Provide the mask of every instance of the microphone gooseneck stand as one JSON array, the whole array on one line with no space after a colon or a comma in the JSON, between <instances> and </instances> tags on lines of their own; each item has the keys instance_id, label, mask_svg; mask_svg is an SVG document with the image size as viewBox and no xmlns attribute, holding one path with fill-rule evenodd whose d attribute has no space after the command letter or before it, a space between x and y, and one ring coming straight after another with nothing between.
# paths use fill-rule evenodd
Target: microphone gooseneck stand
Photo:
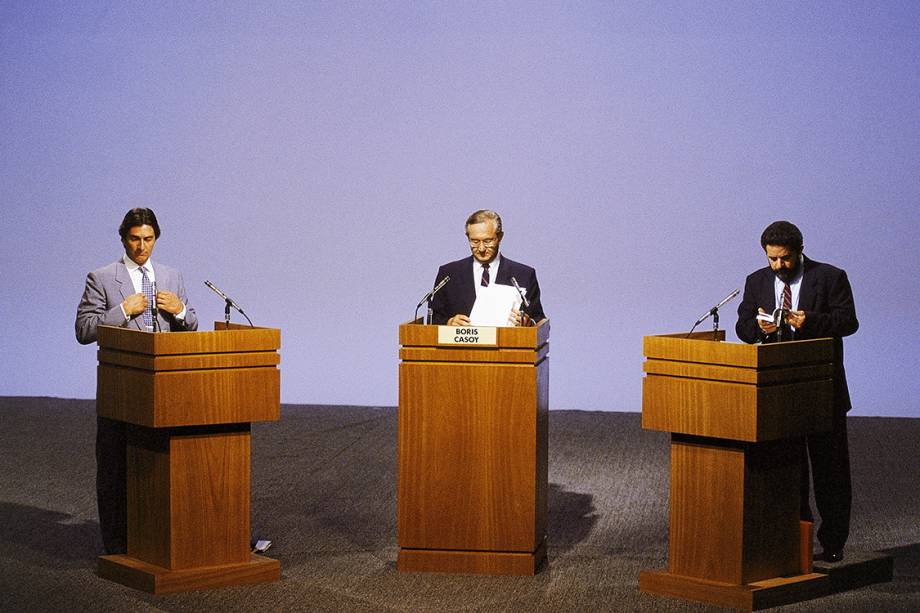
<instances>
[{"instance_id":1,"label":"microphone gooseneck stand","mask_svg":"<svg viewBox=\"0 0 920 613\"><path fill-rule=\"evenodd\" d=\"M228 296L208 280L204 280L204 284L225 301L225 328L229 330L230 324L230 313L231 307L236 310L245 317L251 327L255 327L252 321L240 306Z\"/></svg>"},{"instance_id":2,"label":"microphone gooseneck stand","mask_svg":"<svg viewBox=\"0 0 920 613\"><path fill-rule=\"evenodd\" d=\"M158 319L158 309L156 304L156 300L157 290L156 282L152 282L152 290L154 299L152 304L150 306L152 318L153 331L154 333L161 332L161 330Z\"/></svg>"},{"instance_id":3,"label":"microphone gooseneck stand","mask_svg":"<svg viewBox=\"0 0 920 613\"><path fill-rule=\"evenodd\" d=\"M418 318L418 311L421 306L427 302L427 315L425 323L430 325L433 317L433 310L431 306L431 303L436 293L450 280L450 276L445 276L441 281L437 283L435 287L427 293L425 295L418 303L415 309L415 312L412 321L415 322Z\"/></svg>"},{"instance_id":4,"label":"microphone gooseneck stand","mask_svg":"<svg viewBox=\"0 0 920 613\"><path fill-rule=\"evenodd\" d=\"M530 303L513 275L511 280L514 287L517 291L522 301L520 310L521 316L521 325L523 326L526 319L524 318L530 317L528 311L530 307Z\"/></svg>"},{"instance_id":5,"label":"microphone gooseneck stand","mask_svg":"<svg viewBox=\"0 0 920 613\"><path fill-rule=\"evenodd\" d=\"M730 301L740 293L740 289L736 289L727 296L698 319L687 334L685 338L689 338L699 324L701 323L711 316L713 319L713 339L716 340L719 327L719 308Z\"/></svg>"},{"instance_id":6,"label":"microphone gooseneck stand","mask_svg":"<svg viewBox=\"0 0 920 613\"><path fill-rule=\"evenodd\" d=\"M786 309L780 308L774 313L778 313L778 317L775 318L777 327L776 334L776 342L783 342L788 325L785 320L789 313Z\"/></svg>"}]
</instances>

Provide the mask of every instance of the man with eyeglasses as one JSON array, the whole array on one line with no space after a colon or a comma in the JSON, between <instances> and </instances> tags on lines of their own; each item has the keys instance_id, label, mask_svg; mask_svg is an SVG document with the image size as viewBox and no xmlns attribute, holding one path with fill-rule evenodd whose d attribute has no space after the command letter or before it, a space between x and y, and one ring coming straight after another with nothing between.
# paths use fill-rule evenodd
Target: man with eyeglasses
<instances>
[{"instance_id":1,"label":"man with eyeglasses","mask_svg":"<svg viewBox=\"0 0 920 613\"><path fill-rule=\"evenodd\" d=\"M478 293L491 284L513 285L512 276L525 293L530 306L523 312L514 308L509 314L509 325L519 326L537 323L546 318L540 300L540 291L535 271L532 267L512 261L498 252L503 235L501 218L496 212L489 210L477 210L467 219L465 228L472 256L443 265L438 270L435 285L447 276L451 279L435 296L431 303L433 314L432 323L453 326L471 326L469 317Z\"/></svg>"}]
</instances>

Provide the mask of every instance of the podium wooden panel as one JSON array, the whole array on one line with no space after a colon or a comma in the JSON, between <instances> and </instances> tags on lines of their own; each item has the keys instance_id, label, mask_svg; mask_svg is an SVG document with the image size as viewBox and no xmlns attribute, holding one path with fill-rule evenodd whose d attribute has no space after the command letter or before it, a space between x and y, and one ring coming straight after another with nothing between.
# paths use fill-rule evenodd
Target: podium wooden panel
<instances>
[{"instance_id":1,"label":"podium wooden panel","mask_svg":"<svg viewBox=\"0 0 920 613\"><path fill-rule=\"evenodd\" d=\"M497 328L497 346L475 347L438 344L438 326L407 324L400 326L398 469L398 570L403 571L434 571L463 573L533 575L546 555L545 533L548 480L548 355L549 321L538 326L529 328Z\"/></svg>"},{"instance_id":2,"label":"podium wooden panel","mask_svg":"<svg viewBox=\"0 0 920 613\"><path fill-rule=\"evenodd\" d=\"M211 332L153 333L103 326L98 331L97 414L127 424L127 497L128 501L127 554L99 557L98 575L149 592L162 593L279 580L280 562L250 553L250 424L254 421L271 421L280 419L280 330L231 324L228 330L221 321Z\"/></svg>"},{"instance_id":3,"label":"podium wooden panel","mask_svg":"<svg viewBox=\"0 0 920 613\"><path fill-rule=\"evenodd\" d=\"M750 610L798 601L826 593L830 581L821 573L802 573L801 535L799 522L802 435L830 429L833 401L833 341L826 339L759 345L724 343L724 331L715 342L710 333L652 336L644 338L643 428L671 433L671 479L668 571L642 571L639 582L641 591Z\"/></svg>"}]
</instances>

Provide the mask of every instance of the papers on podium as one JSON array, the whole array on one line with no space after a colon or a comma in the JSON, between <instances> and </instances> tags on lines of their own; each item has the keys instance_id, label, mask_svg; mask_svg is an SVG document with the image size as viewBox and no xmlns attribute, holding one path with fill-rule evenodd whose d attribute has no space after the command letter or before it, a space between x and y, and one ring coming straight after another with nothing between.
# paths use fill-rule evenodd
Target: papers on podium
<instances>
[{"instance_id":1,"label":"papers on podium","mask_svg":"<svg viewBox=\"0 0 920 613\"><path fill-rule=\"evenodd\" d=\"M521 304L521 297L513 286L492 283L488 287L478 288L477 297L470 315L470 321L472 325L481 326L487 326L506 327L511 325L509 319L512 309L519 309ZM521 290L526 294L526 288Z\"/></svg>"}]
</instances>

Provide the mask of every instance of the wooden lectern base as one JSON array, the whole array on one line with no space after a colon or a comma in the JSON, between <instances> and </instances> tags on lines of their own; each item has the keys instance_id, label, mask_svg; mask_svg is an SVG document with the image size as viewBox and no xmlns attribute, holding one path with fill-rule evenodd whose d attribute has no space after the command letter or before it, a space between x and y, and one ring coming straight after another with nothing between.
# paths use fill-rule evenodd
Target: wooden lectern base
<instances>
[{"instance_id":1,"label":"wooden lectern base","mask_svg":"<svg viewBox=\"0 0 920 613\"><path fill-rule=\"evenodd\" d=\"M827 575L818 573L781 578L775 578L744 585L737 585L671 574L665 571L640 571L640 592L713 604L743 610L752 611L816 598L829 593L830 581Z\"/></svg>"},{"instance_id":2,"label":"wooden lectern base","mask_svg":"<svg viewBox=\"0 0 920 613\"><path fill-rule=\"evenodd\" d=\"M179 592L276 581L280 579L280 561L253 554L248 562L242 563L174 570L151 564L126 555L107 555L98 557L97 575L132 588L156 594Z\"/></svg>"},{"instance_id":3,"label":"wooden lectern base","mask_svg":"<svg viewBox=\"0 0 920 613\"><path fill-rule=\"evenodd\" d=\"M397 569L402 572L437 572L494 575L510 575L525 576L534 575L546 558L546 540L533 553L514 552L494 552L447 550L431 550L400 548L397 560Z\"/></svg>"},{"instance_id":4,"label":"wooden lectern base","mask_svg":"<svg viewBox=\"0 0 920 613\"><path fill-rule=\"evenodd\" d=\"M751 611L809 600L878 583L890 582L893 578L893 558L887 555L851 550L847 550L843 561L833 564L815 561L814 572L795 576L769 579L744 585L736 585L671 574L665 571L640 571L640 592L707 603L747 611Z\"/></svg>"}]
</instances>

